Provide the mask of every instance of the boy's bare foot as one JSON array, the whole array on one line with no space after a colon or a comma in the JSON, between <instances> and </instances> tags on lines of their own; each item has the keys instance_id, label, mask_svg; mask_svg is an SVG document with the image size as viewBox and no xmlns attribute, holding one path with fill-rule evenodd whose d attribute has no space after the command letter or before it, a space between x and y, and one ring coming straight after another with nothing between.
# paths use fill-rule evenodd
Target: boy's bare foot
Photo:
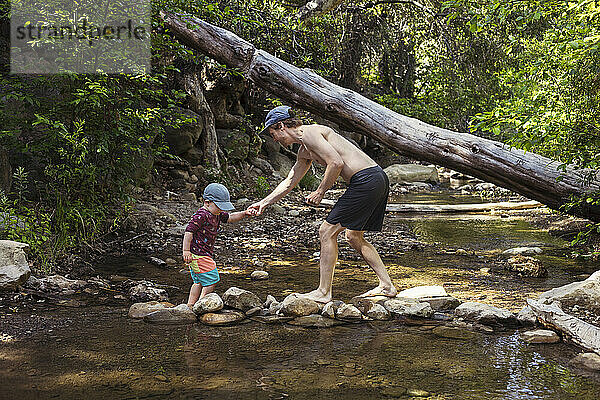
<instances>
[{"instance_id":1,"label":"boy's bare foot","mask_svg":"<svg viewBox=\"0 0 600 400\"><path fill-rule=\"evenodd\" d=\"M361 295L357 296L358 297L371 297L378 296L395 297L398 293L396 288L394 286L388 287L381 286L377 286L377 287L366 292Z\"/></svg>"},{"instance_id":2,"label":"boy's bare foot","mask_svg":"<svg viewBox=\"0 0 600 400\"><path fill-rule=\"evenodd\" d=\"M312 300L316 302L325 304L331 301L331 293L327 294L324 294L321 290L317 289L317 290L302 294L298 294L297 296L301 298L304 298Z\"/></svg>"}]
</instances>

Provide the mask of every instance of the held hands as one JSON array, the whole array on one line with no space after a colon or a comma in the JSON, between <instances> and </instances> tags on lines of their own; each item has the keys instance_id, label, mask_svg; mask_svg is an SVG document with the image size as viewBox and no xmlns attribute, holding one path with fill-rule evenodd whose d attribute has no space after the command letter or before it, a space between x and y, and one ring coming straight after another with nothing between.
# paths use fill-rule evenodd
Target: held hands
<instances>
[{"instance_id":1,"label":"held hands","mask_svg":"<svg viewBox=\"0 0 600 400\"><path fill-rule=\"evenodd\" d=\"M305 199L306 203L307 203L314 206L319 205L322 200L324 196L324 193L318 190L316 190L309 194Z\"/></svg>"},{"instance_id":2,"label":"held hands","mask_svg":"<svg viewBox=\"0 0 600 400\"><path fill-rule=\"evenodd\" d=\"M262 214L266 206L267 205L261 202L257 202L249 206L246 211L246 215L254 216L258 216Z\"/></svg>"}]
</instances>

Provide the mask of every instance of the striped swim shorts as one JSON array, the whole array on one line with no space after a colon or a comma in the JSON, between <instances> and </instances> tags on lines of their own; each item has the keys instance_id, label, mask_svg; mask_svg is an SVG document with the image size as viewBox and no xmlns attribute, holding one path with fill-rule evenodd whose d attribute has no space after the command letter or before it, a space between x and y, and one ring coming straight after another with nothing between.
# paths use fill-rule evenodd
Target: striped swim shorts
<instances>
[{"instance_id":1,"label":"striped swim shorts","mask_svg":"<svg viewBox=\"0 0 600 400\"><path fill-rule=\"evenodd\" d=\"M193 282L204 287L216 284L220 279L215 261L211 257L192 254L193 260L188 264Z\"/></svg>"}]
</instances>

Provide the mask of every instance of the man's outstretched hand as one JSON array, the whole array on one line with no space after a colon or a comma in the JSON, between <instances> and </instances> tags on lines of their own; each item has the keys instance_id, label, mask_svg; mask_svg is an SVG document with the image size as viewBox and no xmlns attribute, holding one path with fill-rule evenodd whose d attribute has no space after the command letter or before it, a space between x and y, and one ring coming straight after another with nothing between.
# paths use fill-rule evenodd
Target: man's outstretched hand
<instances>
[{"instance_id":1,"label":"man's outstretched hand","mask_svg":"<svg viewBox=\"0 0 600 400\"><path fill-rule=\"evenodd\" d=\"M324 196L324 192L323 194L322 192L317 190L318 191L314 191L308 195L305 199L307 203L314 206L319 205L322 200Z\"/></svg>"},{"instance_id":2,"label":"man's outstretched hand","mask_svg":"<svg viewBox=\"0 0 600 400\"><path fill-rule=\"evenodd\" d=\"M267 205L261 202L257 202L249 206L246 211L248 215L257 216L261 215L263 212L266 206Z\"/></svg>"}]
</instances>

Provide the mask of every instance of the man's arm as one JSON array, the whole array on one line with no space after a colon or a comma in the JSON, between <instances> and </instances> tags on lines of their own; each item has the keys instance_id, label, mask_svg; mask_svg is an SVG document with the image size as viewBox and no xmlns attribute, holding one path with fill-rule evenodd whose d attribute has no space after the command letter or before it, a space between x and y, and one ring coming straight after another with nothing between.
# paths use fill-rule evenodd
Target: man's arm
<instances>
[{"instance_id":1,"label":"man's arm","mask_svg":"<svg viewBox=\"0 0 600 400\"><path fill-rule=\"evenodd\" d=\"M319 156L326 164L326 168L323 179L317 189L307 196L306 200L309 204L318 205L322 200L324 195L334 184L341 172L344 166L343 160L339 154L331 144L318 132L311 132L309 135L308 131L303 137L303 143L307 149Z\"/></svg>"},{"instance_id":2,"label":"man's arm","mask_svg":"<svg viewBox=\"0 0 600 400\"><path fill-rule=\"evenodd\" d=\"M279 183L279 185L268 195L260 201L251 205L248 209L249 210L257 215L262 214L264 208L267 206L275 203L286 195L297 185L308 170L312 161L308 159L298 157L296 162L285 179Z\"/></svg>"}]
</instances>

